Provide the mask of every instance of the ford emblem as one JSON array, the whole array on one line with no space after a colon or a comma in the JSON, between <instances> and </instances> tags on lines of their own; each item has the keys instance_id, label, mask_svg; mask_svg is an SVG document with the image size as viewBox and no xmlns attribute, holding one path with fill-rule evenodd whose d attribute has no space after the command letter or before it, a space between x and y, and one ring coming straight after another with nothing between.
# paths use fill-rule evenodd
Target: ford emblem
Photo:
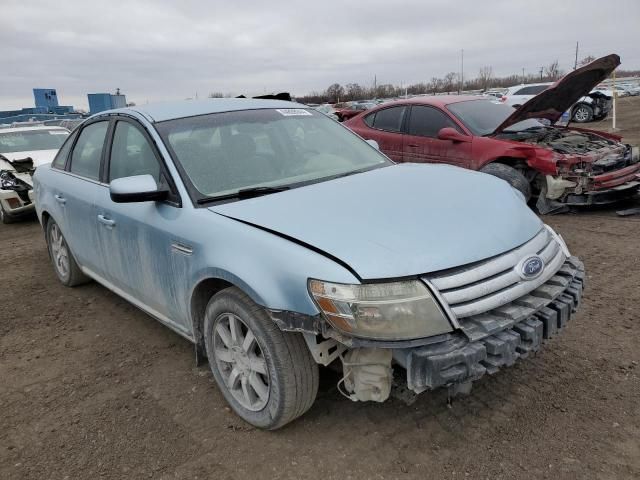
<instances>
[{"instance_id":1,"label":"ford emblem","mask_svg":"<svg viewBox=\"0 0 640 480\"><path fill-rule=\"evenodd\" d=\"M519 263L518 268L518 273L522 279L527 280L535 279L543 272L544 268L544 261L538 255L534 255L525 258Z\"/></svg>"}]
</instances>

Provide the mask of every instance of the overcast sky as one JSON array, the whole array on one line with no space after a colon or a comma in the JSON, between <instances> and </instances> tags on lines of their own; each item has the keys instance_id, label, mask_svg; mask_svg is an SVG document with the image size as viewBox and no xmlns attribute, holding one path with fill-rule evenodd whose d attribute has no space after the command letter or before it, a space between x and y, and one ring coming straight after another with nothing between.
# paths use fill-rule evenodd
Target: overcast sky
<instances>
[{"instance_id":1,"label":"overcast sky","mask_svg":"<svg viewBox=\"0 0 640 480\"><path fill-rule=\"evenodd\" d=\"M204 97L211 92L258 94L265 92L289 91L298 95L323 90L333 82L371 85L375 74L379 83L416 83L460 69L460 50L464 49L465 78L476 76L480 67L491 64L495 75L534 73L557 58L565 71L573 67L575 43L580 41L580 56L619 53L623 68L640 69L640 48L637 40L640 21L640 0L529 0L386 1L370 0L243 1L149 0L69 1L1 0L0 16L0 110L33 105L32 87L57 88L60 103L87 108L86 93L122 90L130 101L141 103L198 96Z\"/></svg>"}]
</instances>

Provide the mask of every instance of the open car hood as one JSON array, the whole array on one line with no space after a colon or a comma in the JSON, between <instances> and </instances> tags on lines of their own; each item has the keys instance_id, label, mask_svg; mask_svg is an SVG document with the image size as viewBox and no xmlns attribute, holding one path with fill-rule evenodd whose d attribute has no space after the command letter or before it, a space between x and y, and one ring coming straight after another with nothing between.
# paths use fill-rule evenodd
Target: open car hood
<instances>
[{"instance_id":1,"label":"open car hood","mask_svg":"<svg viewBox=\"0 0 640 480\"><path fill-rule=\"evenodd\" d=\"M507 183L493 176L451 166L406 163L387 167L260 197L210 207L211 211L287 238L327 254L350 266L361 279L383 279L413 276L450 268L486 259L517 247L531 239L542 227L541 221Z\"/></svg>"},{"instance_id":2,"label":"open car hood","mask_svg":"<svg viewBox=\"0 0 640 480\"><path fill-rule=\"evenodd\" d=\"M569 73L548 88L519 107L501 124L495 129L494 134L500 133L510 126L529 118L547 119L553 124L559 120L563 113L567 110L581 98L589 94L591 90L610 75L620 64L620 56L611 53Z\"/></svg>"}]
</instances>

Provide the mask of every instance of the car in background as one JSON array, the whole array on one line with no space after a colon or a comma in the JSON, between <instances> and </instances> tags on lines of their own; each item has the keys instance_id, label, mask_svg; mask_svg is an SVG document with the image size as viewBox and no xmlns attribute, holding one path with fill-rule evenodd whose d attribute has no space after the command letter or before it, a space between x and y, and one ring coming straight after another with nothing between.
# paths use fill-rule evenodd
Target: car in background
<instances>
[{"instance_id":1,"label":"car in background","mask_svg":"<svg viewBox=\"0 0 640 480\"><path fill-rule=\"evenodd\" d=\"M338 117L339 121L342 122L359 114L363 111L368 110L378 105L374 102L352 102L349 106L342 108L336 109L335 113Z\"/></svg>"},{"instance_id":2,"label":"car in background","mask_svg":"<svg viewBox=\"0 0 640 480\"><path fill-rule=\"evenodd\" d=\"M324 114L333 120L338 121L339 121L339 118L337 114L336 115L336 110L332 105L328 104L321 104L323 105L318 105L313 107L315 110L319 112Z\"/></svg>"},{"instance_id":3,"label":"car in background","mask_svg":"<svg viewBox=\"0 0 640 480\"><path fill-rule=\"evenodd\" d=\"M51 162L70 133L67 129L59 127L36 126L0 128L0 223L10 223L19 218L34 212L32 175L38 166Z\"/></svg>"},{"instance_id":4,"label":"car in background","mask_svg":"<svg viewBox=\"0 0 640 480\"><path fill-rule=\"evenodd\" d=\"M623 89L627 91L630 96L636 96L640 95L640 85L631 83L621 83L620 86Z\"/></svg>"},{"instance_id":5,"label":"car in background","mask_svg":"<svg viewBox=\"0 0 640 480\"><path fill-rule=\"evenodd\" d=\"M275 430L303 414L314 404L319 382L319 364L343 369L337 389L353 401L386 401L393 385L416 394L445 386L451 395L469 392L472 382L530 356L566 325L581 302L585 269L559 236L536 216L509 185L495 177L441 165L398 165L338 123L302 104L274 100L215 99L141 106L102 112L90 118L70 136L52 163L35 170L36 203L56 276L67 287L94 279L193 342L198 360L208 359L216 384L233 410L249 424Z\"/></svg>"},{"instance_id":6,"label":"car in background","mask_svg":"<svg viewBox=\"0 0 640 480\"><path fill-rule=\"evenodd\" d=\"M549 88L554 83L550 82L544 82L546 83L523 84L506 88L500 100L504 104L517 108L535 96Z\"/></svg>"},{"instance_id":7,"label":"car in background","mask_svg":"<svg viewBox=\"0 0 640 480\"><path fill-rule=\"evenodd\" d=\"M506 90L504 89L494 89L490 90L485 91L487 92L482 93L482 96L489 97L493 100L502 100L502 97L506 95Z\"/></svg>"},{"instance_id":8,"label":"car in background","mask_svg":"<svg viewBox=\"0 0 640 480\"><path fill-rule=\"evenodd\" d=\"M623 144L620 136L592 130L554 126L564 112L597 83L607 77L619 63L618 55L609 55L574 71L515 110L510 106L473 96L438 96L417 98L386 104L347 121L345 125L365 139L375 140L383 152L396 162L416 162L445 163L493 174L507 181L528 200L534 195L538 196L537 208L544 213L570 205L577 206L611 203L634 196L640 186L640 164L638 160L638 148Z\"/></svg>"},{"instance_id":9,"label":"car in background","mask_svg":"<svg viewBox=\"0 0 640 480\"><path fill-rule=\"evenodd\" d=\"M613 94L605 91L600 91L593 89L577 100L568 110L571 114L571 119L578 123L586 123L595 120L601 120L607 116L612 107L612 100ZM505 104L517 108L535 96L552 86L553 82L547 82L509 87L499 100Z\"/></svg>"}]
</instances>

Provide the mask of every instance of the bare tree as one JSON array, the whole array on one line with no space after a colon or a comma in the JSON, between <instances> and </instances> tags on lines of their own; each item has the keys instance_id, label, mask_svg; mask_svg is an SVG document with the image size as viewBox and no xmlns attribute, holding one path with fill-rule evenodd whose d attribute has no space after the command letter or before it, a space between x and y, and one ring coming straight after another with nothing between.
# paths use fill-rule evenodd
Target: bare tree
<instances>
[{"instance_id":1,"label":"bare tree","mask_svg":"<svg viewBox=\"0 0 640 480\"><path fill-rule=\"evenodd\" d=\"M492 79L492 66L484 66L480 68L478 78L482 89L485 91L488 89Z\"/></svg>"},{"instance_id":2,"label":"bare tree","mask_svg":"<svg viewBox=\"0 0 640 480\"><path fill-rule=\"evenodd\" d=\"M445 91L448 92L452 91L454 87L458 74L455 72L450 72L445 75L445 76L443 80L443 86Z\"/></svg>"},{"instance_id":3,"label":"bare tree","mask_svg":"<svg viewBox=\"0 0 640 480\"><path fill-rule=\"evenodd\" d=\"M365 97L365 92L363 87L356 83L350 83L345 85L345 92L346 96L349 100L353 100L362 99Z\"/></svg>"},{"instance_id":4,"label":"bare tree","mask_svg":"<svg viewBox=\"0 0 640 480\"><path fill-rule=\"evenodd\" d=\"M562 76L562 72L559 68L559 64L558 60L556 60L549 65L545 67L545 73L549 80L554 81L558 79Z\"/></svg>"},{"instance_id":5,"label":"bare tree","mask_svg":"<svg viewBox=\"0 0 640 480\"><path fill-rule=\"evenodd\" d=\"M585 57L578 63L579 66L583 66L588 64L592 62L597 59L594 56L590 55L589 55Z\"/></svg>"},{"instance_id":6,"label":"bare tree","mask_svg":"<svg viewBox=\"0 0 640 480\"><path fill-rule=\"evenodd\" d=\"M211 92L213 93L209 93L208 98L222 98L224 97L223 93L219 92Z\"/></svg>"},{"instance_id":7,"label":"bare tree","mask_svg":"<svg viewBox=\"0 0 640 480\"><path fill-rule=\"evenodd\" d=\"M336 83L328 87L326 93L330 100L334 101L335 103L340 102L340 99L345 96L344 95L345 92L343 87L340 84Z\"/></svg>"}]
</instances>

